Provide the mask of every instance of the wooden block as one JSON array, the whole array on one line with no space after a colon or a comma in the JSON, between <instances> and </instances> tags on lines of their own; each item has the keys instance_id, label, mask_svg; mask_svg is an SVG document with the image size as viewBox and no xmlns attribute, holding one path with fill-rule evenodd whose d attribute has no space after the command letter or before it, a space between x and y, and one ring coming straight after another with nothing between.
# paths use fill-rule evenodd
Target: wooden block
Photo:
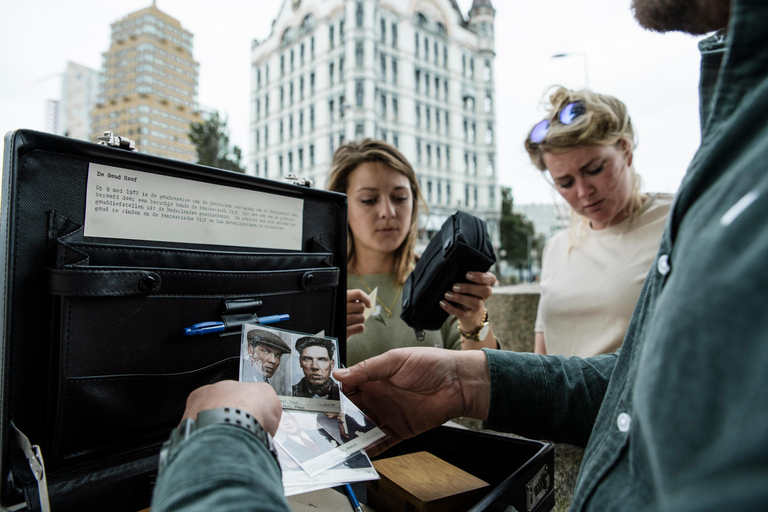
<instances>
[{"instance_id":1,"label":"wooden block","mask_svg":"<svg viewBox=\"0 0 768 512\"><path fill-rule=\"evenodd\" d=\"M367 504L380 512L456 512L468 510L488 493L489 484L427 452L418 452L375 461L373 463L380 476L380 480L369 482L367 486Z\"/></svg>"}]
</instances>

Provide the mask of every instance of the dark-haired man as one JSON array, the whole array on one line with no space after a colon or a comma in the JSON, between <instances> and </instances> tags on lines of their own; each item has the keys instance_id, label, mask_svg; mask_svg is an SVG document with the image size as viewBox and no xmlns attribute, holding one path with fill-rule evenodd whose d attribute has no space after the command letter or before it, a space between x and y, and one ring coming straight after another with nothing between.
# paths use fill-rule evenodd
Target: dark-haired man
<instances>
[{"instance_id":1,"label":"dark-haired man","mask_svg":"<svg viewBox=\"0 0 768 512\"><path fill-rule=\"evenodd\" d=\"M299 355L299 360L304 376L292 389L292 397L315 398L339 400L339 387L331 378L331 372L334 366L333 356L334 352L334 346L332 341L326 338L312 337L308 336L297 339L296 350Z\"/></svg>"}]
</instances>

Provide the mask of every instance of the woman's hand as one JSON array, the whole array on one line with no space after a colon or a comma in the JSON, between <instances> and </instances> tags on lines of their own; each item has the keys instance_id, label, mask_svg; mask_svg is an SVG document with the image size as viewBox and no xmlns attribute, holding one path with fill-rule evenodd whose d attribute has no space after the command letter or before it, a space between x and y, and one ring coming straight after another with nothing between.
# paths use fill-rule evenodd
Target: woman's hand
<instances>
[{"instance_id":1,"label":"woman's hand","mask_svg":"<svg viewBox=\"0 0 768 512\"><path fill-rule=\"evenodd\" d=\"M347 328L346 335L347 339L352 335L364 333L364 325L365 319L364 312L365 308L371 308L372 306L369 296L359 288L352 290L347 290Z\"/></svg>"},{"instance_id":2,"label":"woman's hand","mask_svg":"<svg viewBox=\"0 0 768 512\"><path fill-rule=\"evenodd\" d=\"M495 276L488 272L467 272L466 277L471 283L455 283L450 291L445 293L445 301L440 301L441 308L458 319L460 328L464 331L473 331L482 325L485 314L485 302L492 294L492 287L497 281ZM462 349L499 348L491 329L485 338L479 341L469 340L462 337Z\"/></svg>"}]
</instances>

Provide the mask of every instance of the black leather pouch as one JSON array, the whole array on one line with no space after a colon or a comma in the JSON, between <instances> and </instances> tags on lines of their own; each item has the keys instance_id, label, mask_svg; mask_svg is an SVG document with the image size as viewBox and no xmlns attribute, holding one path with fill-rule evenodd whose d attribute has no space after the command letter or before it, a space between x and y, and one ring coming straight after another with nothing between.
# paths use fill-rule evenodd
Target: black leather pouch
<instances>
[{"instance_id":1,"label":"black leather pouch","mask_svg":"<svg viewBox=\"0 0 768 512\"><path fill-rule=\"evenodd\" d=\"M448 317L448 313L440 307L439 302L454 283L467 281L464 275L469 271L485 272L495 263L496 259L485 221L465 212L458 211L445 221L439 233L432 238L413 271L408 277L404 287L401 317L407 324L417 330L438 330Z\"/></svg>"}]
</instances>

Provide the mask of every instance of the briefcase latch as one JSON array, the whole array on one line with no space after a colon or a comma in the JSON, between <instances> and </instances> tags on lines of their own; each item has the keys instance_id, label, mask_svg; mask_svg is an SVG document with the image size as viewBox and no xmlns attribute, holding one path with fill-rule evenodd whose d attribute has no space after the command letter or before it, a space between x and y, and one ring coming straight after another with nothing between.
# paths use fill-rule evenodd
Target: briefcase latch
<instances>
[{"instance_id":1,"label":"briefcase latch","mask_svg":"<svg viewBox=\"0 0 768 512\"><path fill-rule=\"evenodd\" d=\"M291 182L296 185L300 186L304 186L308 188L313 188L313 180L306 178L300 177L293 173L289 173L288 175L284 176L284 180Z\"/></svg>"},{"instance_id":2,"label":"briefcase latch","mask_svg":"<svg viewBox=\"0 0 768 512\"><path fill-rule=\"evenodd\" d=\"M131 151L137 151L134 141L125 137L117 135L110 131L105 131L102 136L98 137L99 144L126 150Z\"/></svg>"},{"instance_id":3,"label":"briefcase latch","mask_svg":"<svg viewBox=\"0 0 768 512\"><path fill-rule=\"evenodd\" d=\"M526 497L526 506L528 512L532 511L547 494L550 488L551 483L548 466L545 464L527 484L525 489Z\"/></svg>"}]
</instances>

